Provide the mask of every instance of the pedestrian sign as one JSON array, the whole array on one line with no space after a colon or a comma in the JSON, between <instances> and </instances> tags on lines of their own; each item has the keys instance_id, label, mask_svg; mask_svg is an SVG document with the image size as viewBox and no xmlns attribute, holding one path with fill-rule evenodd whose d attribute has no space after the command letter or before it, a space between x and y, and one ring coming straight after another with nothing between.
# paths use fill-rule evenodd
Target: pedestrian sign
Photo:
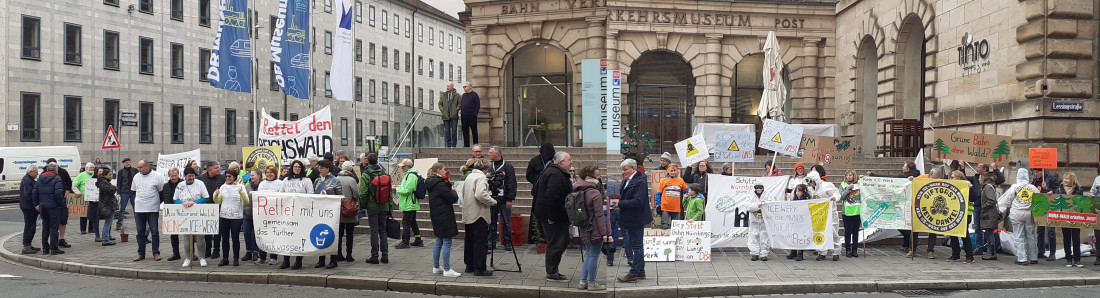
<instances>
[{"instance_id":1,"label":"pedestrian sign","mask_svg":"<svg viewBox=\"0 0 1100 298\"><path fill-rule=\"evenodd\" d=\"M122 147L113 129L113 126L109 126L102 145L102 149L118 149Z\"/></svg>"}]
</instances>

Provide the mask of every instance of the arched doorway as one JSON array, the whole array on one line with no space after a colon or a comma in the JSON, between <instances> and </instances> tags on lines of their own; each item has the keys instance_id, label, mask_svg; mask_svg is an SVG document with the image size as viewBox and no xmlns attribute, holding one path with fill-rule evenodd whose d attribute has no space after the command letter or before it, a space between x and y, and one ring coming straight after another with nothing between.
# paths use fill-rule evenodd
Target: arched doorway
<instances>
[{"instance_id":1,"label":"arched doorway","mask_svg":"<svg viewBox=\"0 0 1100 298\"><path fill-rule=\"evenodd\" d=\"M695 79L690 65L677 53L661 51L643 53L631 66L632 73L628 77L628 83L631 89L629 101L631 112L627 124L638 125L641 132L650 132L649 136L654 143L653 147L660 152L675 152L674 144L690 136L695 104L694 95Z\"/></svg>"},{"instance_id":2,"label":"arched doorway","mask_svg":"<svg viewBox=\"0 0 1100 298\"><path fill-rule=\"evenodd\" d=\"M901 112L896 114L900 119L913 120L921 120L923 112L924 92L924 75L926 51L925 46L925 33L920 18L915 15L910 15L905 20L899 31L898 59L899 87L897 100L901 106Z\"/></svg>"},{"instance_id":3,"label":"arched doorway","mask_svg":"<svg viewBox=\"0 0 1100 298\"><path fill-rule=\"evenodd\" d=\"M572 71L566 53L558 47L542 42L536 42L522 47L513 54L505 66L505 93L510 99L505 101L505 124L508 146L538 146L545 142L549 142L556 146L571 146L573 138L573 119L571 81Z\"/></svg>"},{"instance_id":4,"label":"arched doorway","mask_svg":"<svg viewBox=\"0 0 1100 298\"><path fill-rule=\"evenodd\" d=\"M856 87L857 115L860 122L859 132L861 145L861 153L866 156L871 156L877 148L877 138L878 86L878 54L874 39L867 35L863 40L857 53L856 72Z\"/></svg>"},{"instance_id":5,"label":"arched doorway","mask_svg":"<svg viewBox=\"0 0 1100 298\"><path fill-rule=\"evenodd\" d=\"M745 56L736 65L734 69L733 95L731 99L731 123L756 124L756 131L760 133L763 123L757 114L764 89L763 74L764 54L756 53ZM790 98L792 93L789 88L785 99L784 112L789 120L792 105ZM791 87L789 70L785 65L781 75L783 83L787 88Z\"/></svg>"},{"instance_id":6,"label":"arched doorway","mask_svg":"<svg viewBox=\"0 0 1100 298\"><path fill-rule=\"evenodd\" d=\"M419 132L419 139L418 143L419 147L432 147L436 146L433 136L432 130L425 126Z\"/></svg>"}]
</instances>

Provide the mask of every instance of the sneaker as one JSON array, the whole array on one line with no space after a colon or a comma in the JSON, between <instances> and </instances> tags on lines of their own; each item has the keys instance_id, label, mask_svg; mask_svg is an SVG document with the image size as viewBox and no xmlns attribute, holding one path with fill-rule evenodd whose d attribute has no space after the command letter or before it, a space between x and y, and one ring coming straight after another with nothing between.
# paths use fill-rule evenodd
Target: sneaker
<instances>
[{"instance_id":1,"label":"sneaker","mask_svg":"<svg viewBox=\"0 0 1100 298\"><path fill-rule=\"evenodd\" d=\"M444 273L441 274L445 277L446 277L454 278L462 276L460 275L462 274L455 271L452 269L442 272Z\"/></svg>"},{"instance_id":2,"label":"sneaker","mask_svg":"<svg viewBox=\"0 0 1100 298\"><path fill-rule=\"evenodd\" d=\"M1074 266L1076 266L1078 268L1083 268L1084 266L1084 265L1078 262L1079 263L1075 263Z\"/></svg>"},{"instance_id":3,"label":"sneaker","mask_svg":"<svg viewBox=\"0 0 1100 298\"><path fill-rule=\"evenodd\" d=\"M945 260L948 262L953 262L958 260L960 258L956 257L953 256L948 258Z\"/></svg>"},{"instance_id":4,"label":"sneaker","mask_svg":"<svg viewBox=\"0 0 1100 298\"><path fill-rule=\"evenodd\" d=\"M825 259L826 257L823 255L819 255L816 257L816 261L821 261Z\"/></svg>"},{"instance_id":5,"label":"sneaker","mask_svg":"<svg viewBox=\"0 0 1100 298\"><path fill-rule=\"evenodd\" d=\"M766 261L764 262L768 261L768 257L766 256L760 258L761 261Z\"/></svg>"},{"instance_id":6,"label":"sneaker","mask_svg":"<svg viewBox=\"0 0 1100 298\"><path fill-rule=\"evenodd\" d=\"M563 282L568 281L568 278L559 273L554 273L556 274L548 274L546 278L547 281L559 282Z\"/></svg>"},{"instance_id":7,"label":"sneaker","mask_svg":"<svg viewBox=\"0 0 1100 298\"><path fill-rule=\"evenodd\" d=\"M433 267L432 271L434 275L435 274L441 274L445 271L441 268L437 267Z\"/></svg>"},{"instance_id":8,"label":"sneaker","mask_svg":"<svg viewBox=\"0 0 1100 298\"><path fill-rule=\"evenodd\" d=\"M975 261L971 259L967 259L969 260L965 260L964 263L965 264L971 264Z\"/></svg>"},{"instance_id":9,"label":"sneaker","mask_svg":"<svg viewBox=\"0 0 1100 298\"><path fill-rule=\"evenodd\" d=\"M934 259L936 258L933 252L929 252L928 254L928 258L930 259Z\"/></svg>"},{"instance_id":10,"label":"sneaker","mask_svg":"<svg viewBox=\"0 0 1100 298\"><path fill-rule=\"evenodd\" d=\"M191 263L191 260L189 259L185 260L184 261L182 264L182 267L190 267Z\"/></svg>"},{"instance_id":11,"label":"sneaker","mask_svg":"<svg viewBox=\"0 0 1100 298\"><path fill-rule=\"evenodd\" d=\"M914 251L910 250L906 255L906 257L912 258L913 256L914 258Z\"/></svg>"},{"instance_id":12,"label":"sneaker","mask_svg":"<svg viewBox=\"0 0 1100 298\"><path fill-rule=\"evenodd\" d=\"M205 258L203 258L199 260L200 264L201 267L205 267L207 266L207 262Z\"/></svg>"},{"instance_id":13,"label":"sneaker","mask_svg":"<svg viewBox=\"0 0 1100 298\"><path fill-rule=\"evenodd\" d=\"M754 255L751 257L751 261L757 261L759 260L759 256Z\"/></svg>"},{"instance_id":14,"label":"sneaker","mask_svg":"<svg viewBox=\"0 0 1100 298\"><path fill-rule=\"evenodd\" d=\"M1066 264L1066 267L1069 268L1074 267L1074 265L1072 264Z\"/></svg>"},{"instance_id":15,"label":"sneaker","mask_svg":"<svg viewBox=\"0 0 1100 298\"><path fill-rule=\"evenodd\" d=\"M23 254L33 254L38 252L38 251L33 249L29 246L25 246L21 252Z\"/></svg>"},{"instance_id":16,"label":"sneaker","mask_svg":"<svg viewBox=\"0 0 1100 298\"><path fill-rule=\"evenodd\" d=\"M594 283L592 283L588 285L588 290L593 291L601 291L606 290L606 286L605 285L601 285Z\"/></svg>"},{"instance_id":17,"label":"sneaker","mask_svg":"<svg viewBox=\"0 0 1100 298\"><path fill-rule=\"evenodd\" d=\"M586 283L579 283L577 287L578 289L583 290L587 290L588 288L588 284Z\"/></svg>"},{"instance_id":18,"label":"sneaker","mask_svg":"<svg viewBox=\"0 0 1100 298\"><path fill-rule=\"evenodd\" d=\"M1038 260L1032 260L1028 262L1031 264L1038 264Z\"/></svg>"},{"instance_id":19,"label":"sneaker","mask_svg":"<svg viewBox=\"0 0 1100 298\"><path fill-rule=\"evenodd\" d=\"M833 255L833 256L832 260L835 261L839 261L840 257L839 255Z\"/></svg>"},{"instance_id":20,"label":"sneaker","mask_svg":"<svg viewBox=\"0 0 1100 298\"><path fill-rule=\"evenodd\" d=\"M411 246L407 243L400 243L396 245L395 244L395 249L406 249L410 247Z\"/></svg>"},{"instance_id":21,"label":"sneaker","mask_svg":"<svg viewBox=\"0 0 1100 298\"><path fill-rule=\"evenodd\" d=\"M112 242L114 241L110 242L104 242L100 245L105 246L109 246L116 245L116 242Z\"/></svg>"},{"instance_id":22,"label":"sneaker","mask_svg":"<svg viewBox=\"0 0 1100 298\"><path fill-rule=\"evenodd\" d=\"M269 265L276 265L280 262L278 258L274 258L276 259L271 259L266 263ZM262 259L261 262L262 264Z\"/></svg>"},{"instance_id":23,"label":"sneaker","mask_svg":"<svg viewBox=\"0 0 1100 298\"><path fill-rule=\"evenodd\" d=\"M1053 257L1053 253L1052 255L1047 257L1046 260L1047 261L1055 261L1056 259L1054 255Z\"/></svg>"},{"instance_id":24,"label":"sneaker","mask_svg":"<svg viewBox=\"0 0 1100 298\"><path fill-rule=\"evenodd\" d=\"M614 265L613 261L607 261L607 266L610 267L614 266Z\"/></svg>"},{"instance_id":25,"label":"sneaker","mask_svg":"<svg viewBox=\"0 0 1100 298\"><path fill-rule=\"evenodd\" d=\"M422 247L424 246L423 241L419 238L418 238L411 244L410 244L411 246L418 247Z\"/></svg>"}]
</instances>

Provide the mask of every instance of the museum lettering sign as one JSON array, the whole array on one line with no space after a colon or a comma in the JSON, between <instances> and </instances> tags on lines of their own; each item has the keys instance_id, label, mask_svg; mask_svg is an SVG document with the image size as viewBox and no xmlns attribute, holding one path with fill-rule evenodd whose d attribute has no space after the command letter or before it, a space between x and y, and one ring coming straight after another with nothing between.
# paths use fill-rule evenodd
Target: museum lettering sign
<instances>
[{"instance_id":1,"label":"museum lettering sign","mask_svg":"<svg viewBox=\"0 0 1100 298\"><path fill-rule=\"evenodd\" d=\"M644 24L660 24L683 25L741 27L768 27L794 29L806 28L806 18L794 18L772 17L760 15L755 16L756 23L753 22L753 15L744 14L702 11L693 11L670 9L643 9L621 8L607 8L607 21L612 22L620 22ZM563 0L559 1L517 1L500 4L500 15L517 15L555 11L572 11L607 7L606 0Z\"/></svg>"}]
</instances>

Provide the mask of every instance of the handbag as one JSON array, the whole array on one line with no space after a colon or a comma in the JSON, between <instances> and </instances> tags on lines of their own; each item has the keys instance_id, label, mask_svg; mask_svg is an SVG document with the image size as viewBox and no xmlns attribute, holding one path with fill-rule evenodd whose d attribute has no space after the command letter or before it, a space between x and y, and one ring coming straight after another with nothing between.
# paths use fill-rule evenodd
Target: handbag
<instances>
[{"instance_id":1,"label":"handbag","mask_svg":"<svg viewBox=\"0 0 1100 298\"><path fill-rule=\"evenodd\" d=\"M386 226L387 230L386 232L388 237L394 239L401 239L401 228L400 223L393 218L392 214L388 213L387 225Z\"/></svg>"}]
</instances>

